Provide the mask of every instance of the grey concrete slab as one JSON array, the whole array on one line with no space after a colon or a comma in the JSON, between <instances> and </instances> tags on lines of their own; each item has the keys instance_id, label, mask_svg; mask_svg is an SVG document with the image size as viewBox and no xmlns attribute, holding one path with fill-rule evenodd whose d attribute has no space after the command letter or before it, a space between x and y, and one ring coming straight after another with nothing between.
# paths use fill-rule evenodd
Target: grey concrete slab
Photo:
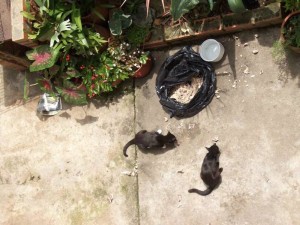
<instances>
[{"instance_id":1,"label":"grey concrete slab","mask_svg":"<svg viewBox=\"0 0 300 225\"><path fill-rule=\"evenodd\" d=\"M299 151L300 141L299 131L300 113L300 94L299 90L300 62L299 55L289 54L286 61L278 65L271 59L272 43L279 38L279 29L275 27L243 32L230 36L222 37L217 39L225 46L226 55L221 62L214 64L217 74L218 98L214 98L210 105L194 117L180 120L174 118L164 121L169 115L162 110L155 92L155 78L162 62L171 53L160 51L155 53L156 65L152 76L138 80L136 84L136 116L137 130L142 129L153 130L162 129L165 134L168 130L176 135L180 143L179 148L158 154L138 152L139 172L139 191L140 225L206 225L229 224L227 225L255 224L266 225L299 224L300 193L299 188L300 181L299 170L300 155ZM205 146L212 143L215 138L219 139L218 144L221 150L220 164L224 169L222 174L223 180L221 185L209 195L205 197L188 193L189 188L206 189L199 175L202 161L206 153ZM258 50L258 54L254 54L253 50Z\"/></svg>"},{"instance_id":2,"label":"grey concrete slab","mask_svg":"<svg viewBox=\"0 0 300 225\"><path fill-rule=\"evenodd\" d=\"M35 113L38 99L33 96L26 105L21 102L22 92L22 82L24 75L6 71L0 73L2 91L0 117L1 122L0 139L0 225L23 225L70 224L74 225L85 224L133 225L138 223L137 177L124 176L123 172L135 170L135 158L123 161L122 152L123 144L133 135L134 111L134 97L132 93L117 96L110 100L100 100L84 107L68 107L64 104L64 110L59 114L44 120L40 119Z\"/></svg>"}]
</instances>

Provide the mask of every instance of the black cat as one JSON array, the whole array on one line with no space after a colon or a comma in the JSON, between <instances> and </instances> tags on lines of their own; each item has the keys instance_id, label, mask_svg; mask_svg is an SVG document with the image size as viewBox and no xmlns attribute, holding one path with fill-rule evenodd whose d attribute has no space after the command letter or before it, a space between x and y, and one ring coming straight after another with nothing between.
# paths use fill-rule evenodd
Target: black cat
<instances>
[{"instance_id":1,"label":"black cat","mask_svg":"<svg viewBox=\"0 0 300 225\"><path fill-rule=\"evenodd\" d=\"M123 149L123 153L125 157L128 157L127 153L126 153L129 146L134 144L143 149L148 149L158 147L162 148L166 145L175 145L177 144L177 140L175 136L171 133L169 131L167 135L165 135L165 136L157 132L149 132L145 130L141 130L143 131L139 131L135 136L134 139L130 140L124 147Z\"/></svg>"},{"instance_id":2,"label":"black cat","mask_svg":"<svg viewBox=\"0 0 300 225\"><path fill-rule=\"evenodd\" d=\"M203 196L210 194L213 190L215 188L221 183L221 173L223 170L223 168L219 168L219 157L221 153L220 152L218 146L215 144L208 148L207 147L208 152L205 157L202 164L200 176L203 181L208 187L205 191L202 191L194 188L187 191L190 193L196 193Z\"/></svg>"}]
</instances>

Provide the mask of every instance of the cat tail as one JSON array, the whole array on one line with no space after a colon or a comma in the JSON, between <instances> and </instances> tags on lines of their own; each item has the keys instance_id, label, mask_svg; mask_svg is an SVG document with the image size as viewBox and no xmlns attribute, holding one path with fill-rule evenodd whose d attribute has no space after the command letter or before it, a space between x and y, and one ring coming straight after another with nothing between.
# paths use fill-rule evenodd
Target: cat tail
<instances>
[{"instance_id":1,"label":"cat tail","mask_svg":"<svg viewBox=\"0 0 300 225\"><path fill-rule=\"evenodd\" d=\"M127 148L132 145L135 144L135 139L133 139L129 141L123 148L123 155L126 157L128 157L127 152Z\"/></svg>"},{"instance_id":2,"label":"cat tail","mask_svg":"<svg viewBox=\"0 0 300 225\"><path fill-rule=\"evenodd\" d=\"M189 189L188 192L191 193L196 193L200 195L205 196L209 194L213 191L213 188L208 187L207 189L203 191L193 188L194 189Z\"/></svg>"}]
</instances>

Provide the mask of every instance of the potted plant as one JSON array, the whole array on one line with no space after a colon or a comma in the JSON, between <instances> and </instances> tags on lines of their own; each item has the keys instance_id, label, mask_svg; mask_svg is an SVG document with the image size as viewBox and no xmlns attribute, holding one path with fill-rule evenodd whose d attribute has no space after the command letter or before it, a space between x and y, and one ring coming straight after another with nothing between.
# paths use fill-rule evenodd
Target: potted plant
<instances>
[{"instance_id":1,"label":"potted plant","mask_svg":"<svg viewBox=\"0 0 300 225\"><path fill-rule=\"evenodd\" d=\"M38 71L43 73L40 83L42 92L52 93L57 92L68 102L74 104L86 104L86 87L82 75L76 67L82 62L88 61L100 54L101 48L106 41L96 32L91 27L87 27L82 24L80 10L74 3L62 2L55 4L53 0L43 2L35 0L31 1L36 7L34 11L23 12L23 15L29 20L31 27L29 37L43 44L27 52L27 58L34 61L29 68L31 72ZM52 72L50 78L47 71L54 68L59 68L54 75Z\"/></svg>"},{"instance_id":2,"label":"potted plant","mask_svg":"<svg viewBox=\"0 0 300 225\"><path fill-rule=\"evenodd\" d=\"M119 66L124 66L125 70L129 72L131 76L138 77L136 78L147 76L150 71L153 65L153 61L151 55L150 57L149 52L145 52L138 47L134 46L133 46L125 41L115 38L109 41L109 45L107 50L112 58L117 62Z\"/></svg>"},{"instance_id":3,"label":"potted plant","mask_svg":"<svg viewBox=\"0 0 300 225\"><path fill-rule=\"evenodd\" d=\"M289 13L287 17L283 20L281 27L281 40L282 44L295 52L300 53L300 0L284 0L284 7L285 11Z\"/></svg>"},{"instance_id":4,"label":"potted plant","mask_svg":"<svg viewBox=\"0 0 300 225\"><path fill-rule=\"evenodd\" d=\"M292 50L297 53L300 53L300 11L296 11L294 12L289 14L284 20L281 27L281 38L286 46L287 46Z\"/></svg>"}]
</instances>

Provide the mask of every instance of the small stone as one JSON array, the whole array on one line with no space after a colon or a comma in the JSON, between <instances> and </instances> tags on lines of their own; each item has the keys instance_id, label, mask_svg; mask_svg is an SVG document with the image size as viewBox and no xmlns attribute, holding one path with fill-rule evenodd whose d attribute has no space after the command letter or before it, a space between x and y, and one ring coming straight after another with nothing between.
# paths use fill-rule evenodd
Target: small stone
<instances>
[{"instance_id":1,"label":"small stone","mask_svg":"<svg viewBox=\"0 0 300 225\"><path fill-rule=\"evenodd\" d=\"M257 54L259 51L255 49L251 52L254 54Z\"/></svg>"},{"instance_id":2,"label":"small stone","mask_svg":"<svg viewBox=\"0 0 300 225\"><path fill-rule=\"evenodd\" d=\"M129 176L131 176L131 172L129 171L122 171L122 174Z\"/></svg>"},{"instance_id":3,"label":"small stone","mask_svg":"<svg viewBox=\"0 0 300 225\"><path fill-rule=\"evenodd\" d=\"M107 198L110 204L111 203L113 202L113 195L112 194L108 196L107 197Z\"/></svg>"},{"instance_id":4,"label":"small stone","mask_svg":"<svg viewBox=\"0 0 300 225\"><path fill-rule=\"evenodd\" d=\"M248 43L244 43L243 46L245 47L249 45Z\"/></svg>"},{"instance_id":5,"label":"small stone","mask_svg":"<svg viewBox=\"0 0 300 225\"><path fill-rule=\"evenodd\" d=\"M218 136L216 136L211 140L216 143L216 142L220 141L219 140Z\"/></svg>"},{"instance_id":6,"label":"small stone","mask_svg":"<svg viewBox=\"0 0 300 225\"><path fill-rule=\"evenodd\" d=\"M168 122L168 118L166 117L164 117L164 121L167 122Z\"/></svg>"},{"instance_id":7,"label":"small stone","mask_svg":"<svg viewBox=\"0 0 300 225\"><path fill-rule=\"evenodd\" d=\"M236 88L237 84L237 80L236 79L233 83L232 87L235 88Z\"/></svg>"},{"instance_id":8,"label":"small stone","mask_svg":"<svg viewBox=\"0 0 300 225\"><path fill-rule=\"evenodd\" d=\"M158 128L157 133L161 134L163 132L161 131L163 130L159 129Z\"/></svg>"},{"instance_id":9,"label":"small stone","mask_svg":"<svg viewBox=\"0 0 300 225\"><path fill-rule=\"evenodd\" d=\"M249 76L252 78L256 76L254 75Z\"/></svg>"},{"instance_id":10,"label":"small stone","mask_svg":"<svg viewBox=\"0 0 300 225\"><path fill-rule=\"evenodd\" d=\"M233 34L233 38L236 40L240 39L238 38L240 37L238 37L234 35Z\"/></svg>"},{"instance_id":11,"label":"small stone","mask_svg":"<svg viewBox=\"0 0 300 225\"><path fill-rule=\"evenodd\" d=\"M262 75L263 74L263 70L260 70L259 74Z\"/></svg>"},{"instance_id":12,"label":"small stone","mask_svg":"<svg viewBox=\"0 0 300 225\"><path fill-rule=\"evenodd\" d=\"M219 99L220 97L220 95L217 95L216 98Z\"/></svg>"},{"instance_id":13,"label":"small stone","mask_svg":"<svg viewBox=\"0 0 300 225\"><path fill-rule=\"evenodd\" d=\"M178 202L181 202L182 200L182 196L180 195L178 195Z\"/></svg>"},{"instance_id":14,"label":"small stone","mask_svg":"<svg viewBox=\"0 0 300 225\"><path fill-rule=\"evenodd\" d=\"M189 124L188 128L189 130L194 128L195 126L195 124Z\"/></svg>"},{"instance_id":15,"label":"small stone","mask_svg":"<svg viewBox=\"0 0 300 225\"><path fill-rule=\"evenodd\" d=\"M243 56L241 53L240 57L244 57Z\"/></svg>"},{"instance_id":16,"label":"small stone","mask_svg":"<svg viewBox=\"0 0 300 225\"><path fill-rule=\"evenodd\" d=\"M249 74L249 69L246 65L245 67L246 67L244 71L242 72L245 74Z\"/></svg>"},{"instance_id":17,"label":"small stone","mask_svg":"<svg viewBox=\"0 0 300 225\"><path fill-rule=\"evenodd\" d=\"M246 84L246 88L247 87L250 85Z\"/></svg>"}]
</instances>

